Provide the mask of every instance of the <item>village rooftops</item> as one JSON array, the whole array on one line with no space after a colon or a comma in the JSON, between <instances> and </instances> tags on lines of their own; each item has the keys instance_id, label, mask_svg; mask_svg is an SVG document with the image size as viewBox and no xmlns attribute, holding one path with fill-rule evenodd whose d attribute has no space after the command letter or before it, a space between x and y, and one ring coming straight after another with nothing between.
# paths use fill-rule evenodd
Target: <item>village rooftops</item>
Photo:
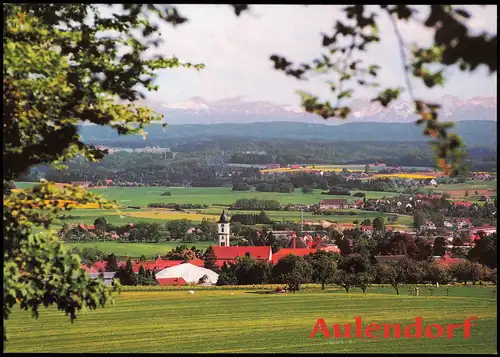
<instances>
[{"instance_id":1,"label":"village rooftops","mask_svg":"<svg viewBox=\"0 0 500 357\"><path fill-rule=\"evenodd\" d=\"M218 261L219 260L233 260L239 257L244 257L248 253L252 258L257 259L271 260L272 255L271 246L231 246L227 247L217 246L211 246Z\"/></svg>"}]
</instances>

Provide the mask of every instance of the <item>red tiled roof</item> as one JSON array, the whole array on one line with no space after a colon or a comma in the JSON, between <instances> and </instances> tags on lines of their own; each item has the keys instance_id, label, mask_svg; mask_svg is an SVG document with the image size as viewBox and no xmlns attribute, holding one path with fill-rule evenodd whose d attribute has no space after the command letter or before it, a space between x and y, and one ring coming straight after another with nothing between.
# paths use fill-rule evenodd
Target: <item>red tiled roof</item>
<instances>
[{"instance_id":1,"label":"red tiled roof","mask_svg":"<svg viewBox=\"0 0 500 357\"><path fill-rule=\"evenodd\" d=\"M223 266L224 262L228 265L232 263L233 264L237 262L234 260L216 260L214 264L220 268Z\"/></svg>"},{"instance_id":2,"label":"red tiled roof","mask_svg":"<svg viewBox=\"0 0 500 357\"><path fill-rule=\"evenodd\" d=\"M272 259L274 264L275 264L281 259L289 255L303 256L307 255L311 253L315 253L318 249L300 248L281 248L277 253L273 254Z\"/></svg>"},{"instance_id":3,"label":"red tiled roof","mask_svg":"<svg viewBox=\"0 0 500 357\"><path fill-rule=\"evenodd\" d=\"M340 249L339 248L335 246L336 247L332 246L327 246L325 247L321 247L317 249L319 250L328 252L339 253L340 253Z\"/></svg>"},{"instance_id":4,"label":"red tiled roof","mask_svg":"<svg viewBox=\"0 0 500 357\"><path fill-rule=\"evenodd\" d=\"M200 259L194 259L187 262L191 264L192 264L199 267L204 267L204 260Z\"/></svg>"},{"instance_id":5,"label":"red tiled roof","mask_svg":"<svg viewBox=\"0 0 500 357\"><path fill-rule=\"evenodd\" d=\"M152 261L140 261L138 262L133 262L132 264L134 273L138 273L140 269L141 265L142 267L143 265L144 269L150 269L151 271L151 264L155 263Z\"/></svg>"},{"instance_id":6,"label":"red tiled roof","mask_svg":"<svg viewBox=\"0 0 500 357\"><path fill-rule=\"evenodd\" d=\"M98 272L94 267L90 267L90 268L83 264L82 263L81 268L82 268L88 272L86 273L98 273Z\"/></svg>"},{"instance_id":7,"label":"red tiled roof","mask_svg":"<svg viewBox=\"0 0 500 357\"><path fill-rule=\"evenodd\" d=\"M163 278L157 279L159 285L187 285L187 282L181 277L177 278Z\"/></svg>"},{"instance_id":8,"label":"red tiled roof","mask_svg":"<svg viewBox=\"0 0 500 357\"><path fill-rule=\"evenodd\" d=\"M149 269L152 270L163 270L163 269L179 265L183 263L185 261L179 260L169 260L159 259L149 265Z\"/></svg>"},{"instance_id":9,"label":"red tiled roof","mask_svg":"<svg viewBox=\"0 0 500 357\"><path fill-rule=\"evenodd\" d=\"M441 265L449 266L462 261L462 259L458 258L451 258L450 256L446 255L439 259L436 259L435 262Z\"/></svg>"},{"instance_id":10,"label":"red tiled roof","mask_svg":"<svg viewBox=\"0 0 500 357\"><path fill-rule=\"evenodd\" d=\"M473 204L472 202L464 201L456 201L455 203L454 201L454 206L462 206L469 207Z\"/></svg>"},{"instance_id":11,"label":"red tiled roof","mask_svg":"<svg viewBox=\"0 0 500 357\"><path fill-rule=\"evenodd\" d=\"M92 264L91 269L93 268L98 272L100 271L105 272L107 264L107 261L99 261ZM117 261L117 266L120 267L124 266L127 263L120 261L118 263Z\"/></svg>"},{"instance_id":12,"label":"red tiled roof","mask_svg":"<svg viewBox=\"0 0 500 357\"><path fill-rule=\"evenodd\" d=\"M244 257L248 252L252 258L258 259L262 259L269 260L271 256L271 247L267 246L236 246L228 247L212 246L214 253L218 260L233 260L239 257Z\"/></svg>"},{"instance_id":13,"label":"red tiled roof","mask_svg":"<svg viewBox=\"0 0 500 357\"><path fill-rule=\"evenodd\" d=\"M480 238L480 236L475 234L473 234L472 233L471 238L473 241L481 239Z\"/></svg>"}]
</instances>

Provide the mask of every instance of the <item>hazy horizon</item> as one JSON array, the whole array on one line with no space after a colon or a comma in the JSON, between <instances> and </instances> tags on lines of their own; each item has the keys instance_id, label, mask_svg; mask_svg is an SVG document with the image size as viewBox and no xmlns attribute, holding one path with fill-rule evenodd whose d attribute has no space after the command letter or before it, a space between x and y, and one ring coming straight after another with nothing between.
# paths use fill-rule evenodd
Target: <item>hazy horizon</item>
<instances>
[{"instance_id":1,"label":"hazy horizon","mask_svg":"<svg viewBox=\"0 0 500 357\"><path fill-rule=\"evenodd\" d=\"M299 81L273 69L273 64L269 57L273 54L283 55L292 62L309 62L323 53L321 33L332 33L334 21L340 18L341 5L252 5L249 12L243 13L237 18L229 5L176 5L180 13L188 18L188 22L175 28L167 24L160 24L163 42L158 49L150 51L169 57L175 55L182 61L194 63L204 63L206 68L200 71L182 68L160 71L156 82L160 87L159 91L149 93L147 99L167 103L180 102L198 96L209 102L224 98L240 96L249 101L268 101L283 105L300 106L300 100L295 91L299 89L311 92L325 99L333 98L325 82L328 77ZM488 75L485 66L480 66L472 73L461 73L455 65L446 70L447 83L444 87L428 88L416 80L412 80L415 96L429 100L449 95L462 99L477 97L496 97L496 75ZM379 78L384 86L404 86L399 48L391 24L386 16L379 15L381 42L373 45L364 57L382 66ZM471 12L473 18L467 23L474 32L496 31L497 17L496 6L467 5L462 7ZM413 21L408 24L398 21L399 30L408 44L415 41L423 47L432 43L431 32L422 25ZM372 98L376 92L357 88L352 98ZM419 18L425 17L425 8L415 6L423 12ZM408 100L407 94L403 93L401 100ZM105 9L102 14L110 11Z\"/></svg>"}]
</instances>

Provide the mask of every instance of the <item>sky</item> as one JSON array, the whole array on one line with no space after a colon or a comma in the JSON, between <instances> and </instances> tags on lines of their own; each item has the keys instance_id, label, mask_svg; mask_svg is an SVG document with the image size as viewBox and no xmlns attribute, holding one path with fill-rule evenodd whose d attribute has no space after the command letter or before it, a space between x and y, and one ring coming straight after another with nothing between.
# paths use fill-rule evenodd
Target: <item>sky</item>
<instances>
[{"instance_id":1,"label":"sky","mask_svg":"<svg viewBox=\"0 0 500 357\"><path fill-rule=\"evenodd\" d=\"M300 81L272 68L274 63L268 58L273 54L281 55L294 62L310 62L326 50L321 45L323 33L332 34L335 20L342 18L341 6L335 5L252 5L251 10L237 17L229 5L178 5L177 10L190 21L176 27L166 24L160 26L163 42L157 51L165 56L177 56L181 61L205 64L205 69L198 71L191 69L170 69L161 71L156 82L161 88L149 94L147 98L168 103L184 101L196 95L208 101L240 96L247 100L263 100L294 106L300 105L300 99L295 91L299 89L319 96L323 99L334 99L326 83L327 77L313 78L307 81ZM430 90L413 79L415 95L428 100L437 99L445 95L466 99L478 96L496 97L496 74L489 75L485 68L478 68L474 73L462 73L452 68L446 72L448 79L446 86ZM380 77L382 84L388 86L404 86L404 79L398 43L391 24L386 14L381 14L379 22L382 41L374 45L364 58L383 67ZM463 6L473 15L469 25L472 29L496 34L497 22L496 5L479 6ZM398 27L407 43L415 42L423 46L431 44L432 34L418 22L408 23L398 22ZM353 98L364 98L373 97L374 91L357 89ZM420 7L421 17L425 17L425 8ZM401 99L410 99L405 93Z\"/></svg>"}]
</instances>

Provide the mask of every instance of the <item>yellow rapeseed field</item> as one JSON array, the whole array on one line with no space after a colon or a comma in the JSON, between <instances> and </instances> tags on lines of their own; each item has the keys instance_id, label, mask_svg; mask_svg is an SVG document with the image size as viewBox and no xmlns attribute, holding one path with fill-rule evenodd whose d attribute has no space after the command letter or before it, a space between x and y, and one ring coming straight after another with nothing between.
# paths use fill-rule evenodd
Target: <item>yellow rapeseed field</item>
<instances>
[{"instance_id":1,"label":"yellow rapeseed field","mask_svg":"<svg viewBox=\"0 0 500 357\"><path fill-rule=\"evenodd\" d=\"M436 177L433 175L426 174L408 173L395 173L393 174L375 174L374 177L378 178L382 178L386 177L391 178L396 178L415 179L432 179Z\"/></svg>"},{"instance_id":2,"label":"yellow rapeseed field","mask_svg":"<svg viewBox=\"0 0 500 357\"><path fill-rule=\"evenodd\" d=\"M291 169L293 168L285 168L265 169L259 171L262 173L271 173L276 172L280 173L289 172L301 172L307 170L321 171L328 172L341 172L342 168L325 167L315 166L316 167L297 168Z\"/></svg>"}]
</instances>

